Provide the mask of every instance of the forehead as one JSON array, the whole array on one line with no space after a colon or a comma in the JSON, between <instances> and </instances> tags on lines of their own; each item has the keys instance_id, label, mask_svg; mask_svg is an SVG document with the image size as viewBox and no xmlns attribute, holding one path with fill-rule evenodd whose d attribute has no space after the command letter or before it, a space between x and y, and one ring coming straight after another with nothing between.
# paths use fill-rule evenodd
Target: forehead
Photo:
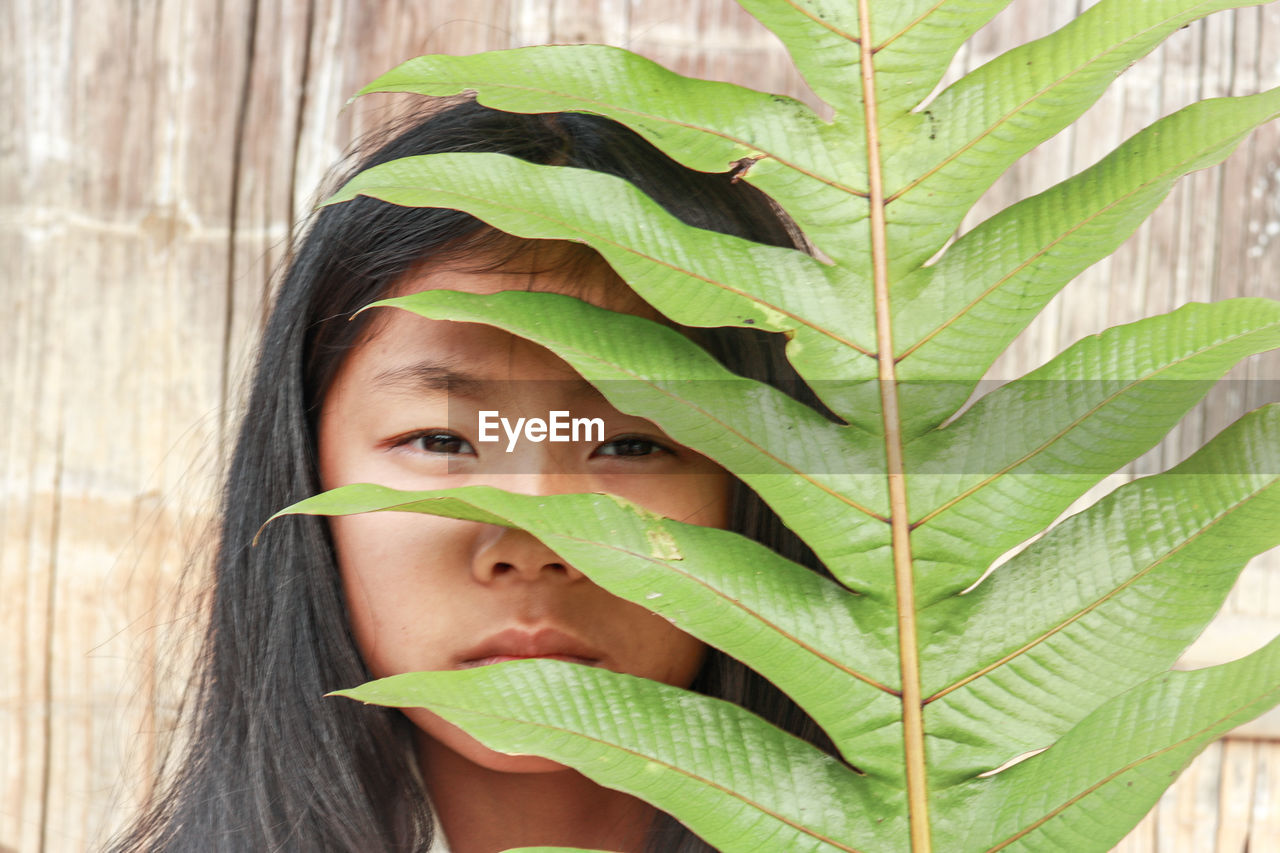
<instances>
[{"instance_id":1,"label":"forehead","mask_svg":"<svg viewBox=\"0 0 1280 853\"><path fill-rule=\"evenodd\" d=\"M451 254L447 259L424 264L399 280L388 294L396 296L436 289L462 290L482 294L511 290L557 293L576 297L600 307L664 322L664 318L626 285L601 256L583 245L561 241L524 240L499 233L476 252L463 251Z\"/></svg>"},{"instance_id":2,"label":"forehead","mask_svg":"<svg viewBox=\"0 0 1280 853\"><path fill-rule=\"evenodd\" d=\"M378 309L339 370L349 379L358 375L362 382L376 380L380 386L388 376L425 375L432 372L486 379L556 379L585 384L568 364L543 347L490 325L426 319L398 309ZM609 310L633 314L662 322L666 320L626 286L599 256L581 246L544 241L518 241L513 250L460 255L416 269L396 283L387 294L393 296L443 289L482 294L516 290L565 294Z\"/></svg>"}]
</instances>

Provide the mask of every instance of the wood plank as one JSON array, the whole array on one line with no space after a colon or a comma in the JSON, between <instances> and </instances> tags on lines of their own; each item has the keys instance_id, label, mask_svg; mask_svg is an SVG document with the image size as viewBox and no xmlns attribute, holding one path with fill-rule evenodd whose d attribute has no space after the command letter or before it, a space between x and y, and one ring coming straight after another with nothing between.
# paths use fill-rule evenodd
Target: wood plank
<instances>
[{"instance_id":1,"label":"wood plank","mask_svg":"<svg viewBox=\"0 0 1280 853\"><path fill-rule=\"evenodd\" d=\"M1260 750L1258 744L1254 741L1233 739L1224 741L1218 809L1218 830L1214 849L1220 853L1247 853L1257 785L1257 768Z\"/></svg>"},{"instance_id":2,"label":"wood plank","mask_svg":"<svg viewBox=\"0 0 1280 853\"><path fill-rule=\"evenodd\" d=\"M41 28L58 27L57 34L19 41L66 45L78 61L54 63L67 77L32 78L32 93L57 115L26 157L40 188L34 227L13 218L37 262L14 280L41 297L23 323L34 332L20 340L38 341L32 365L16 370L40 389L9 410L35 441L11 441L12 456L33 465L27 508L10 517L33 532L48 521L39 555L30 535L5 538L5 550L22 549L20 562L5 561L6 582L15 564L34 572L46 561L44 598L28 587L26 600L26 649L40 652L39 664L26 667L45 687L30 685L12 706L43 720L41 731L26 730L27 753L42 757L25 763L25 798L16 830L1 835L23 849L84 849L100 838L140 720L154 714L149 695L123 698L127 665L140 647L129 643L106 653L111 640L132 637L130 627L164 584L163 570L134 577L125 545L140 530L136 504L150 493L179 497L178 482L195 483L191 447L180 464L164 464L177 435L216 411L222 331L216 324L202 336L196 321L220 315L200 302L209 296L220 307L222 277L206 289L176 292L198 280L175 270L175 252L198 252L206 236L185 222L173 192L172 125L163 88L177 82L157 50L168 36L180 57L184 34L167 29L177 17L139 12L98 20L94 16L48 17L41 3ZM138 554L142 568L176 567L167 531ZM57 443L50 472L42 448L48 440ZM33 605L47 613L43 626L31 617ZM150 89L138 89L134 79L149 80ZM123 94L118 100L102 95L111 89Z\"/></svg>"},{"instance_id":3,"label":"wood plank","mask_svg":"<svg viewBox=\"0 0 1280 853\"><path fill-rule=\"evenodd\" d=\"M1159 853L1156 840L1157 830L1158 812L1154 810L1145 816L1141 822L1113 849L1112 853Z\"/></svg>"},{"instance_id":4,"label":"wood plank","mask_svg":"<svg viewBox=\"0 0 1280 853\"><path fill-rule=\"evenodd\" d=\"M4 184L9 192L4 244L15 251L4 256L7 272L0 281L25 284L17 309L7 316L4 338L12 338L11 405L6 406L4 537L0 552L0 593L4 595L0 619L0 647L6 649L0 711L0 739L6 758L0 777L0 840L21 849L37 849L44 842L49 788L49 747L55 686L50 679L50 622L57 576L57 543L60 525L58 490L61 479L59 420L61 367L53 318L63 287L48 249L58 225L52 208L73 196L73 186L65 167L73 152L67 143L69 114L49 92L70 83L71 70L65 63L72 23L64 9L44 14L31 3L15 4L4 18L12 30L15 61L5 66L20 114L5 152ZM26 213L30 228L19 228Z\"/></svg>"},{"instance_id":5,"label":"wood plank","mask_svg":"<svg viewBox=\"0 0 1280 853\"><path fill-rule=\"evenodd\" d=\"M1163 853L1196 853L1213 850L1217 828L1217 808L1223 745L1221 741L1211 745L1191 764L1157 805L1157 849Z\"/></svg>"},{"instance_id":6,"label":"wood plank","mask_svg":"<svg viewBox=\"0 0 1280 853\"><path fill-rule=\"evenodd\" d=\"M1280 844L1280 742L1268 741L1257 744L1258 761L1255 778L1255 792L1250 824L1251 853L1261 853Z\"/></svg>"}]
</instances>

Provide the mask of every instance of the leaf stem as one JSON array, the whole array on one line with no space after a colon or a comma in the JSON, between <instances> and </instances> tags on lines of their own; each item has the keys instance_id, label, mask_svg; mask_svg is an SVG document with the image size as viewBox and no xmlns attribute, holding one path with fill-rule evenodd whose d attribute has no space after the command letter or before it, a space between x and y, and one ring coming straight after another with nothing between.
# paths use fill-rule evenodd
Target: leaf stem
<instances>
[{"instance_id":1,"label":"leaf stem","mask_svg":"<svg viewBox=\"0 0 1280 853\"><path fill-rule=\"evenodd\" d=\"M884 188L879 150L877 106L869 0L859 0L860 61L865 118L870 196L870 218L877 338L877 357L884 430L890 506L902 694L904 752L912 853L930 853L931 845L926 783L923 714L915 612L913 566L900 417L899 413L889 293L888 254Z\"/></svg>"}]
</instances>

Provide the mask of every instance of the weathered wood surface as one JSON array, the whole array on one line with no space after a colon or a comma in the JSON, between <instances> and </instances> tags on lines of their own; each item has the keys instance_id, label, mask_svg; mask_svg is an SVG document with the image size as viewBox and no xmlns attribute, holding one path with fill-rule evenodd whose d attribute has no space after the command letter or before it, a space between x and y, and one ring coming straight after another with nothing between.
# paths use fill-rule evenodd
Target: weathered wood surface
<instances>
[{"instance_id":1,"label":"weathered wood surface","mask_svg":"<svg viewBox=\"0 0 1280 853\"><path fill-rule=\"evenodd\" d=\"M0 322L0 849L63 851L89 848L125 819L142 794L173 714L198 616L199 578L175 593L183 562L198 559L227 434L275 270L325 171L356 136L404 105L406 98L372 97L342 112L345 97L377 73L419 52L465 53L533 43L599 41L630 47L678 70L805 97L803 86L772 36L724 0L506 0L405 0L369 3L317 0L129 3L11 0L0 7L0 85L9 118L0 129L0 279L6 307ZM1223 168L1192 176L1118 255L1087 272L1017 343L996 375L1021 373L1082 335L1192 300L1251 294L1280 296L1280 126L1253 135ZM1280 6L1222 14L1187 29L1129 72L1088 117L1009 172L987 199L997 205L1044 187L1088 164L1139 127L1197 97L1253 92L1280 83ZM1207 751L1121 849L1179 851L1280 849L1280 723L1253 728L1265 740L1236 739ZM1240 654L1268 640L1280 623L1280 563L1274 553L1249 567L1207 640L1191 654L1200 663ZM1236 381L1217 392L1172 441L1137 464L1139 473L1165 466L1262 399L1262 383ZM972 67L995 52L1067 21L1078 4L1018 1L962 53L957 67ZM1257 359L1232 374L1238 381L1280 377L1280 360Z\"/></svg>"}]
</instances>

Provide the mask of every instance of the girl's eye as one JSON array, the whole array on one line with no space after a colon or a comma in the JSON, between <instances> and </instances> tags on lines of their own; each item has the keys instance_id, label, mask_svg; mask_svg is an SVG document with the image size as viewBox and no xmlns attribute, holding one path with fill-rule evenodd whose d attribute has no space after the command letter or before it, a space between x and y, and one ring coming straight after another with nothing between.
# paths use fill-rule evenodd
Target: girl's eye
<instances>
[{"instance_id":1,"label":"girl's eye","mask_svg":"<svg viewBox=\"0 0 1280 853\"><path fill-rule=\"evenodd\" d=\"M630 457L640 457L652 455L656 453L672 453L670 449L657 442L642 436L628 435L616 438L602 445L594 451L594 455L603 456Z\"/></svg>"},{"instance_id":2,"label":"girl's eye","mask_svg":"<svg viewBox=\"0 0 1280 853\"><path fill-rule=\"evenodd\" d=\"M470 443L456 434L450 432L437 430L417 433L406 437L400 442L401 446L405 446L418 451L431 454L474 455L474 449Z\"/></svg>"}]
</instances>

